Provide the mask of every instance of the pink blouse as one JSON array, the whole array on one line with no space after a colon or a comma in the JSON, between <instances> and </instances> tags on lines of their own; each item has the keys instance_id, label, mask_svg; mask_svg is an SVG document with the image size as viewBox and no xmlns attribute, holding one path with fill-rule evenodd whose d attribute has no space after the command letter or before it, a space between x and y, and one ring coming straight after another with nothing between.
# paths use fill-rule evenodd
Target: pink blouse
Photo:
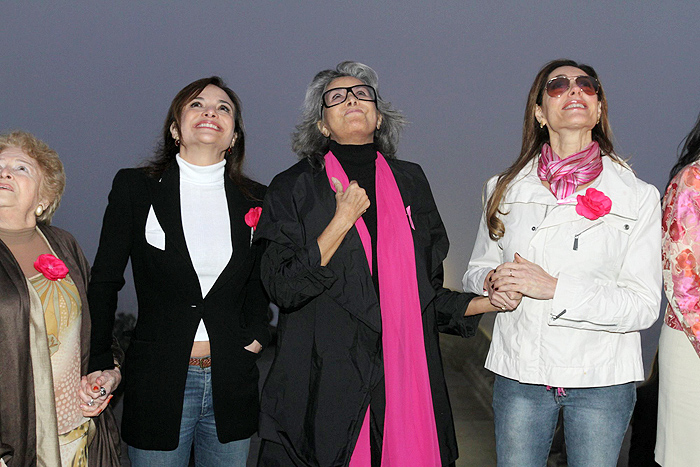
<instances>
[{"instance_id":1,"label":"pink blouse","mask_svg":"<svg viewBox=\"0 0 700 467\"><path fill-rule=\"evenodd\" d=\"M662 258L665 293L669 303L665 315L665 323L672 328L684 331L700 357L700 264L696 258L700 258L700 161L689 165L676 175L669 185L663 201L663 216L662 221L663 237Z\"/></svg>"}]
</instances>

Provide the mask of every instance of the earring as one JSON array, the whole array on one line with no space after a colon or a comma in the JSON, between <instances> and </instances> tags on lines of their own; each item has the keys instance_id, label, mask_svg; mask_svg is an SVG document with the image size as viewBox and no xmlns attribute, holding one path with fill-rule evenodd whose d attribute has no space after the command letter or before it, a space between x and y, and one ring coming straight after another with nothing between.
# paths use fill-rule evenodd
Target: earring
<instances>
[{"instance_id":1,"label":"earring","mask_svg":"<svg viewBox=\"0 0 700 467\"><path fill-rule=\"evenodd\" d=\"M543 127L547 124L546 123L542 121L538 122L540 123L540 128L545 128Z\"/></svg>"},{"instance_id":2,"label":"earring","mask_svg":"<svg viewBox=\"0 0 700 467\"><path fill-rule=\"evenodd\" d=\"M44 208L40 203L35 210L35 213L36 217L40 217L43 213L44 212Z\"/></svg>"},{"instance_id":3,"label":"earring","mask_svg":"<svg viewBox=\"0 0 700 467\"><path fill-rule=\"evenodd\" d=\"M175 141L175 145L179 147L180 146L180 142L179 138L176 138Z\"/></svg>"}]
</instances>

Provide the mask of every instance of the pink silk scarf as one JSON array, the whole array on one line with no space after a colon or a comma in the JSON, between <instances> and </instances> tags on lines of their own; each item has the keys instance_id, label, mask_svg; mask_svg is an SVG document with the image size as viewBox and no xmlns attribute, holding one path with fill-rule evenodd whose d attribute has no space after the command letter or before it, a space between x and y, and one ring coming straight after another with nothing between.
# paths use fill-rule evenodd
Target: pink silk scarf
<instances>
[{"instance_id":1,"label":"pink silk scarf","mask_svg":"<svg viewBox=\"0 0 700 467\"><path fill-rule=\"evenodd\" d=\"M577 187L590 182L599 176L603 169L598 142L593 141L581 151L563 159L553 152L549 144L545 143L542 148L538 164L538 175L541 180L549 183L551 191L558 200L564 199L576 191Z\"/></svg>"},{"instance_id":2,"label":"pink silk scarf","mask_svg":"<svg viewBox=\"0 0 700 467\"><path fill-rule=\"evenodd\" d=\"M376 162L377 246L377 263L379 271L380 307L381 311L386 403L381 466L386 467L402 467L413 465L428 467L441 465L440 454L424 342L421 307L418 291L414 245L406 209L391 169L382 155L378 151ZM349 467L371 467L371 461L368 407ZM325 157L325 169L333 190L332 176L348 187L349 181L337 158L329 151ZM371 239L362 217L355 222L371 271L372 259Z\"/></svg>"}]
</instances>

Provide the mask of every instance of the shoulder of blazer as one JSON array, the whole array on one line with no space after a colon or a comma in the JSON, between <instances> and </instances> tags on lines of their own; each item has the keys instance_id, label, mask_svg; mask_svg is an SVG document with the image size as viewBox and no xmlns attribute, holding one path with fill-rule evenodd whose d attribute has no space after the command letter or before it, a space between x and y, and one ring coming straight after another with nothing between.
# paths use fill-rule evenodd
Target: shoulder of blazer
<instances>
[{"instance_id":1,"label":"shoulder of blazer","mask_svg":"<svg viewBox=\"0 0 700 467\"><path fill-rule=\"evenodd\" d=\"M150 186L158 184L159 180L151 177L141 168L123 168L118 171L114 178L112 186L112 193L118 195L128 193L134 193L138 196L143 196Z\"/></svg>"},{"instance_id":2,"label":"shoulder of blazer","mask_svg":"<svg viewBox=\"0 0 700 467\"><path fill-rule=\"evenodd\" d=\"M244 177L243 181L244 182L249 193L250 194L246 196L244 191L242 187L238 187L239 191L250 201L254 204L261 204L267 190L267 186L260 183L254 180Z\"/></svg>"}]
</instances>

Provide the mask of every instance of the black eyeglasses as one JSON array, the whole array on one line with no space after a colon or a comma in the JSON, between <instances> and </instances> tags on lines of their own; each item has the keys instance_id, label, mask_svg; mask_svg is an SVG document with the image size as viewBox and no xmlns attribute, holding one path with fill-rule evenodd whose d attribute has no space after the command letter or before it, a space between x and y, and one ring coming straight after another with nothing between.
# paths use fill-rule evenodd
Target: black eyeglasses
<instances>
[{"instance_id":1,"label":"black eyeglasses","mask_svg":"<svg viewBox=\"0 0 700 467\"><path fill-rule=\"evenodd\" d=\"M349 93L351 93L359 100L377 102L377 97L375 89L371 86L363 84L355 85L356 86L333 88L324 92L322 96L323 106L329 108L341 104L347 100Z\"/></svg>"},{"instance_id":2,"label":"black eyeglasses","mask_svg":"<svg viewBox=\"0 0 700 467\"><path fill-rule=\"evenodd\" d=\"M586 94L591 96L597 94L599 89L599 84L597 79L591 76L585 75L581 75L576 77L558 76L551 79L546 83L545 88L548 95L553 98L557 98L568 91L571 86L571 80L574 80L577 86Z\"/></svg>"}]
</instances>

